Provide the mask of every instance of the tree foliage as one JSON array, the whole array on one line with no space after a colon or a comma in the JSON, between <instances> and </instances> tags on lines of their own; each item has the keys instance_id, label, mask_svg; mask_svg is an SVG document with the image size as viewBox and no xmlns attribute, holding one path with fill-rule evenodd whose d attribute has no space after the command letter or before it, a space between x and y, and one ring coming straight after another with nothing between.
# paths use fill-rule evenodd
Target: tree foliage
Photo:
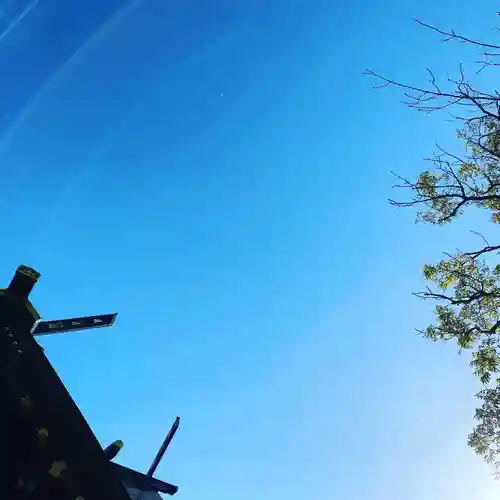
<instances>
[{"instance_id":1,"label":"tree foliage","mask_svg":"<svg viewBox=\"0 0 500 500\"><path fill-rule=\"evenodd\" d=\"M435 225L450 224L468 209L486 210L493 225L500 224L500 93L493 89L489 91L473 85L461 65L455 78L446 79L443 87L428 69L429 82L425 87L415 86L389 79L371 71L366 72L378 81L378 87L394 86L404 91L407 105L419 111L429 113L445 109L452 115L458 128L457 140L463 144L461 155L438 147L430 161L431 168L422 172L414 180L398 176L398 186L409 193L403 201L389 200L394 205L400 207L419 207L418 220ZM434 341L456 341L460 350L471 350L471 368L484 387L477 395L479 405L475 413L476 424L467 441L475 452L500 469L500 237L491 243L477 233L479 244L477 248L448 254L439 262L424 265L423 273L430 286L415 295L423 299L435 301L435 322L420 332L427 338ZM493 69L500 65L500 45L472 39L452 31L448 32L416 20L421 25L444 37L443 41L463 43L477 48L483 54L475 73Z\"/></svg>"}]
</instances>

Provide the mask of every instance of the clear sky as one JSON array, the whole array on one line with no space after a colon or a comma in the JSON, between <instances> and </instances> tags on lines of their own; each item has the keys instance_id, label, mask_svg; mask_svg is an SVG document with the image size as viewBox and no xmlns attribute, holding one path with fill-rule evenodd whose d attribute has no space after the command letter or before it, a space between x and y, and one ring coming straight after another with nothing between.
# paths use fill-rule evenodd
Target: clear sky
<instances>
[{"instance_id":1,"label":"clear sky","mask_svg":"<svg viewBox=\"0 0 500 500\"><path fill-rule=\"evenodd\" d=\"M119 462L146 471L171 422L179 415L182 425L157 475L180 486L179 500L344 500L497 499L499 485L490 479L487 467L466 447L476 388L465 359L458 356L456 346L431 345L413 332L430 321L429 307L410 296L421 286L420 266L468 239L465 226L440 230L412 224L412 213L389 208L391 169L403 174L421 170L435 140L449 141L455 130L440 117L426 117L405 109L395 91L375 91L362 72L368 67L401 79L424 81L427 65L443 75L465 57L460 46L441 46L435 36L412 24L411 17L481 35L492 35L496 6L488 0L479 12L459 8L450 0L414 2L334 2L330 0L186 0L179 2L160 0L1 0L0 5L0 195L2 244L0 278L6 284L18 263L32 265L43 274L32 299L45 319L119 311L114 328L43 339L48 355L104 446L118 437L126 442Z\"/></svg>"}]
</instances>

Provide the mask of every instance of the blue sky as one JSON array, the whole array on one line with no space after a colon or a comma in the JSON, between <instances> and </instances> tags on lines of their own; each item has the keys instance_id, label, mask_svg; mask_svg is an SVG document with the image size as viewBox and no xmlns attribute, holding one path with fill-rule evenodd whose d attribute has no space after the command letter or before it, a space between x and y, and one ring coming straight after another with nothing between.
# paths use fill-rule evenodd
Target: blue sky
<instances>
[{"instance_id":1,"label":"blue sky","mask_svg":"<svg viewBox=\"0 0 500 500\"><path fill-rule=\"evenodd\" d=\"M10 243L2 246L0 277L6 283L18 263L33 265L43 276L32 298L45 319L118 311L120 316L112 329L43 339L47 353L104 446L118 437L126 442L119 461L145 471L176 414L182 425L157 475L180 486L179 499L260 499L369 500L492 498L498 486L490 480L487 468L466 447L476 388L465 359L457 356L455 346L432 345L417 337L413 329L428 324L431 308L410 296L421 285L420 266L470 238L465 225L439 230L412 224L412 213L389 208L391 169L407 175L422 169L435 141L449 142L455 130L440 117L424 117L399 105L397 92L373 90L363 71L368 67L401 79L424 80L427 65L444 75L470 54L461 47L440 45L433 35L413 25L411 17L481 35L492 33L495 9L492 1L472 17L449 0L411 4L393 1L334 4L328 0L202 1L168 2L156 0L123 1L3 0L0 4L0 98L1 230Z\"/></svg>"}]
</instances>

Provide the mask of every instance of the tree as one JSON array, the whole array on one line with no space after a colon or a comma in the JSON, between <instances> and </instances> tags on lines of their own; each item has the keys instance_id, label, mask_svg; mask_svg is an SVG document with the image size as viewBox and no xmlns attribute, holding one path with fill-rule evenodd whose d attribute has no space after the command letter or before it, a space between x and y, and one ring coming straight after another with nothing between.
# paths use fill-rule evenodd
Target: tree
<instances>
[{"instance_id":1,"label":"tree","mask_svg":"<svg viewBox=\"0 0 500 500\"><path fill-rule=\"evenodd\" d=\"M461 65L456 78L447 79L443 87L428 69L429 83L422 87L395 81L371 71L366 73L377 80L377 87L393 86L404 91L407 106L428 113L445 110L451 114L458 126L457 138L463 145L461 155L438 147L431 160L432 168L424 171L414 180L398 176L398 187L410 192L404 201L389 200L396 207L419 207L418 220L435 225L450 224L467 210L478 209L488 211L492 224L500 224L500 93L495 90L486 91L473 85ZM460 350L471 350L471 368L484 386L477 396L480 403L474 414L477 424L468 437L468 444L488 462L496 465L496 472L500 473L500 240L489 242L477 232L479 248L447 254L440 262L423 265L424 278L430 283L426 290L415 294L421 299L435 301L435 322L419 333L433 341L456 341ZM500 45L472 39L452 31L445 31L417 20L418 24L444 37L443 41L463 43L475 47L483 53L476 73L500 66Z\"/></svg>"}]
</instances>

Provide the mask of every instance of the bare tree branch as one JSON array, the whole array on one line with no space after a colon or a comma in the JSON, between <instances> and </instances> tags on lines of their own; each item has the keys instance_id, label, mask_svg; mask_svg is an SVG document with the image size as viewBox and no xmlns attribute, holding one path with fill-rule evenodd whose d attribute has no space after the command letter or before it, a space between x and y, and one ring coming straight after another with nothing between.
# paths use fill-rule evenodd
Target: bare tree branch
<instances>
[{"instance_id":1,"label":"bare tree branch","mask_svg":"<svg viewBox=\"0 0 500 500\"><path fill-rule=\"evenodd\" d=\"M493 49L500 50L500 45L497 45L483 42L476 40L457 34L454 30L448 31L441 30L434 26L426 23L414 17L415 22L422 26L438 33L446 37L443 41L446 42L451 40L455 40L463 42L469 44L476 45L481 47Z\"/></svg>"}]
</instances>

